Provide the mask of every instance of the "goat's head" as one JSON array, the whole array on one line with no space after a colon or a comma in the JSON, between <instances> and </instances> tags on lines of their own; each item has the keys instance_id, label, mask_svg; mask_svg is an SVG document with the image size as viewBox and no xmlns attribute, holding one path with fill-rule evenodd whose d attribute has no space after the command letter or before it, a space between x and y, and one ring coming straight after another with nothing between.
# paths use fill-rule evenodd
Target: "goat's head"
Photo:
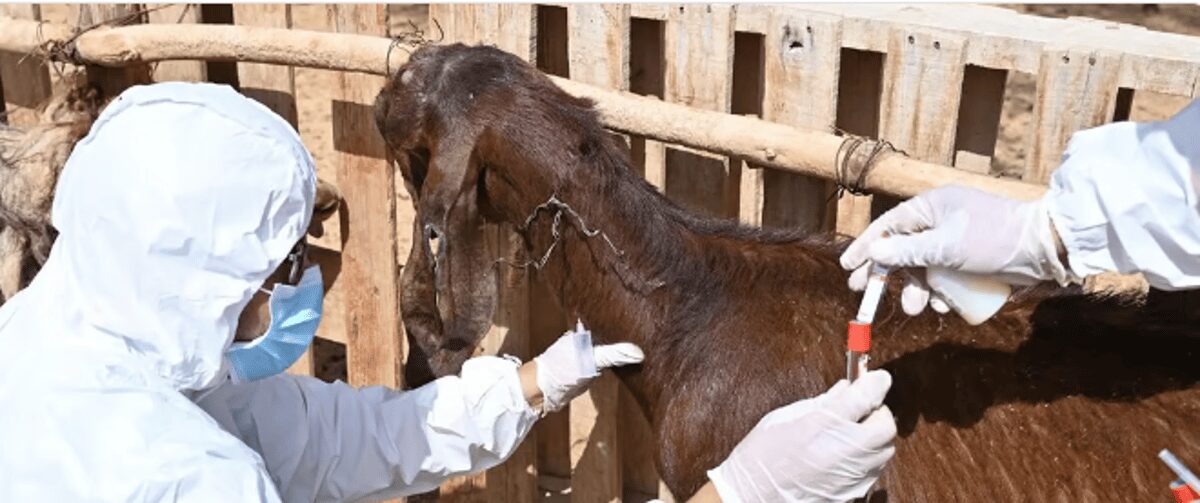
<instances>
[{"instance_id":1,"label":"goat's head","mask_svg":"<svg viewBox=\"0 0 1200 503\"><path fill-rule=\"evenodd\" d=\"M417 211L412 250L403 272L402 308L406 329L413 344L406 370L407 382L418 385L434 377L457 372L490 326L496 303L495 254L484 240L485 223L521 223L531 210L563 187L587 145L610 140L595 120L590 102L568 96L538 70L515 56L491 47L455 45L422 47L391 77L375 102L376 123L397 163Z\"/></svg>"}]
</instances>

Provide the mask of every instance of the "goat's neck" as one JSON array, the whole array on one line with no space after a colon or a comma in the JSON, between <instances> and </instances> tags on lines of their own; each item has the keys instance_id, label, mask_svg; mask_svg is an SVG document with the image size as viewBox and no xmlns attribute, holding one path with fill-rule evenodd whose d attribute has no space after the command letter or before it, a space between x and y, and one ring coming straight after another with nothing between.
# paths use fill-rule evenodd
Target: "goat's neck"
<instances>
[{"instance_id":1,"label":"goat's neck","mask_svg":"<svg viewBox=\"0 0 1200 503\"><path fill-rule=\"evenodd\" d=\"M640 208L630 205L627 191L644 188L620 186L606 190L581 183L577 186L561 187L527 198L526 208L544 205L535 212L526 210L510 213L512 222L519 227L528 223L523 232L528 260L548 259L533 275L557 300L572 324L577 318L591 331L597 343L632 342L642 347L649 362L656 358L655 336L664 328L670 306L679 304L679 295L693 290L664 282L664 272L684 261L704 262L699 248L704 248L704 240L653 207ZM639 371L622 371L621 377L650 415L659 390L648 389ZM553 229L557 215L559 238L554 237ZM701 263L692 269L703 271ZM542 205L552 198L557 201ZM658 197L649 192L645 197ZM663 264L666 259L676 264Z\"/></svg>"}]
</instances>

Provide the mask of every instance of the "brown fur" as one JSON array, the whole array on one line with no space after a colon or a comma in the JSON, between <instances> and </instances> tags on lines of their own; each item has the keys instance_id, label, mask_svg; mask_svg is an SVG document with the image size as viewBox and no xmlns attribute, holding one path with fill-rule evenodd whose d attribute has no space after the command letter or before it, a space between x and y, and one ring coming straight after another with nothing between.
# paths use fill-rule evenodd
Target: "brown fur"
<instances>
[{"instance_id":1,"label":"brown fur","mask_svg":"<svg viewBox=\"0 0 1200 503\"><path fill-rule=\"evenodd\" d=\"M537 278L548 285L567 312L582 319L602 342L633 341L645 349L645 364L618 373L639 400L656 433L658 470L676 497L689 497L705 480L704 471L718 464L763 414L780 405L820 393L844 375L845 328L859 302L837 261L843 243L791 230L761 230L692 215L666 199L634 173L624 147L603 130L590 103L565 94L533 67L495 48L455 45L422 48L389 82L376 101L377 124L399 162L418 211L413 253L405 272L404 316L414 350L406 368L416 382L457 371L491 320L491 258L470 247L484 220L522 226L538 205L555 195L583 217L583 224L563 213L562 238ZM1078 291L1043 287L1024 291L999 316L979 327L969 327L956 317L927 313L911 319L898 311L896 291L885 300L875 325L873 364L889 369L896 380L887 401L900 423L896 455L880 485L883 494L898 501L1139 500L1165 497L1171 476L1154 455L1167 446L1185 459L1200 460L1200 396L1194 295L1153 293L1144 304L1081 296ZM555 211L542 211L521 234L531 258L538 258L555 242L551 232ZM580 233L582 224L604 232L622 253Z\"/></svg>"}]
</instances>

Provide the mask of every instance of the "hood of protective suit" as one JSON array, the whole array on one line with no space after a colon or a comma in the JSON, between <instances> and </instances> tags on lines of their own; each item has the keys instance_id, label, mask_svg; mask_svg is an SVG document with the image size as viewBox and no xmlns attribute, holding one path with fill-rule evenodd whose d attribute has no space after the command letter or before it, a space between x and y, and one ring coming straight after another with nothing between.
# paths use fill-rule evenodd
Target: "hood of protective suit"
<instances>
[{"instance_id":1,"label":"hood of protective suit","mask_svg":"<svg viewBox=\"0 0 1200 503\"><path fill-rule=\"evenodd\" d=\"M58 347L89 348L100 353L128 353L148 371L179 391L205 389L228 375L222 356L232 341L239 315L257 288L278 267L309 226L317 182L313 160L290 125L268 109L225 86L210 84L169 83L130 88L109 105L72 153L58 182L51 220L59 235L47 262L32 284L0 309L0 341L10 342L9 334Z\"/></svg>"}]
</instances>

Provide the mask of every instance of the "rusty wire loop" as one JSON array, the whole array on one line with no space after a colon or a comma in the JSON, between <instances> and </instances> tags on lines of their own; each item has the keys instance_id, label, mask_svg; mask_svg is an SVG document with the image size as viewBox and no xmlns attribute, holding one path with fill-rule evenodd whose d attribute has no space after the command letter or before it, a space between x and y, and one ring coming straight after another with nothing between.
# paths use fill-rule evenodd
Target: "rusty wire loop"
<instances>
[{"instance_id":1,"label":"rusty wire loop","mask_svg":"<svg viewBox=\"0 0 1200 503\"><path fill-rule=\"evenodd\" d=\"M845 137L835 154L834 162L835 170L835 183L836 189L830 196L830 200L843 197L846 192L856 195L866 195L865 182L868 175L884 155L891 153L897 153L908 157L907 152L897 148L890 142L884 139L876 140L852 134L840 129L836 129L837 134ZM867 150L863 151L865 145Z\"/></svg>"},{"instance_id":2,"label":"rusty wire loop","mask_svg":"<svg viewBox=\"0 0 1200 503\"><path fill-rule=\"evenodd\" d=\"M503 257L496 259L495 265L503 264L518 269L526 270L530 268L541 271L562 239L560 228L564 214L574 219L575 226L587 238L600 236L617 259L617 272L626 283L636 282L635 288L644 293L662 286L663 282L659 280L648 281L630 270L625 252L617 247L606 233L597 228L589 228L582 216L569 205L559 199L555 193L547 201L534 208L524 222L517 230L522 233L527 232L542 211L551 211L554 215L551 230L553 240L550 245L539 258L518 263L513 262Z\"/></svg>"},{"instance_id":3,"label":"rusty wire loop","mask_svg":"<svg viewBox=\"0 0 1200 503\"><path fill-rule=\"evenodd\" d=\"M75 43L80 36L95 29L105 26L124 26L141 17L153 12L170 7L177 4L163 4L152 8L142 8L118 17L97 22L82 28L76 27L72 36L65 40L45 40L42 31L42 27L46 22L39 22L38 29L38 48L25 55L25 57L36 55L54 63L82 66L86 63L79 55ZM191 7L188 3L176 24L180 24ZM61 68L55 67L56 72L61 76L62 72ZM82 9L79 16L82 17Z\"/></svg>"},{"instance_id":4,"label":"rusty wire loop","mask_svg":"<svg viewBox=\"0 0 1200 503\"><path fill-rule=\"evenodd\" d=\"M439 36L437 40L429 39L425 37L425 32L410 19L405 20L412 31L403 32L391 37L391 42L385 56L385 74L390 77L392 73L390 66L390 60L392 52L395 48L399 47L411 56L412 51L400 44L406 44L421 47L432 44L440 43L444 38L444 32L436 19L431 20L439 32Z\"/></svg>"}]
</instances>

